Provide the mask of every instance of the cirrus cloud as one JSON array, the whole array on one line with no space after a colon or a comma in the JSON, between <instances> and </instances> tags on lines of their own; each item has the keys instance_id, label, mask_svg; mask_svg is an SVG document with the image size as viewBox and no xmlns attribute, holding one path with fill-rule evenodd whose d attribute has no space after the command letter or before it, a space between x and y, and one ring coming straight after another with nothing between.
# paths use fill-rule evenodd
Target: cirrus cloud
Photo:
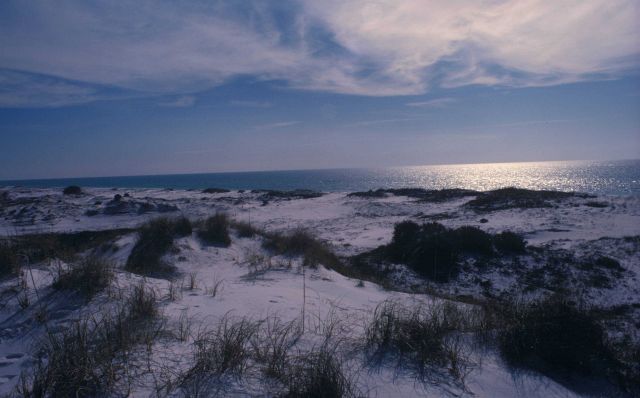
<instances>
[{"instance_id":1,"label":"cirrus cloud","mask_svg":"<svg viewBox=\"0 0 640 398\"><path fill-rule=\"evenodd\" d=\"M21 76L38 75L36 90L45 92L43 96L21 94L16 81L0 80L1 106L57 106L101 99L105 93L94 93L94 85L127 90L145 95L189 95L213 88L239 76L249 76L259 80L277 80L292 88L371 96L411 95L427 93L434 87L455 87L473 84L514 86L540 86L616 77L636 72L640 62L639 4L637 0L562 0L551 2L544 0L377 0L328 0L321 2L309 0L231 2L164 2L136 1L112 3L69 1L56 2L3 2L0 6L0 68L13 71Z\"/></svg>"}]
</instances>

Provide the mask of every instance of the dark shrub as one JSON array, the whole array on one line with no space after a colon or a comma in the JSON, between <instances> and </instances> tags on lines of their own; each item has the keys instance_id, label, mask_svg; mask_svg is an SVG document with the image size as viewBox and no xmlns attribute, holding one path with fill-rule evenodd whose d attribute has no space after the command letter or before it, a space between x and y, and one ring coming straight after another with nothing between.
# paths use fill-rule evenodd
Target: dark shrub
<instances>
[{"instance_id":1,"label":"dark shrub","mask_svg":"<svg viewBox=\"0 0 640 398\"><path fill-rule=\"evenodd\" d=\"M526 243L523 238L519 235L515 233L508 231L504 231L494 236L494 243L497 250L504 253L521 253L525 252Z\"/></svg>"},{"instance_id":2,"label":"dark shrub","mask_svg":"<svg viewBox=\"0 0 640 398\"><path fill-rule=\"evenodd\" d=\"M457 275L459 267L457 261L458 253L451 239L449 231L439 223L430 223L420 226L411 222L398 223L395 229L391 244L387 248L387 253L391 261L407 264L411 268L425 277L439 281L445 281Z\"/></svg>"},{"instance_id":3,"label":"dark shrub","mask_svg":"<svg viewBox=\"0 0 640 398\"><path fill-rule=\"evenodd\" d=\"M601 256L595 260L595 264L600 267L609 269L617 271L624 271L624 269L617 260L614 259L606 256Z\"/></svg>"},{"instance_id":4,"label":"dark shrub","mask_svg":"<svg viewBox=\"0 0 640 398\"><path fill-rule=\"evenodd\" d=\"M389 247L391 256L398 261L404 262L413 250L416 243L416 238L420 233L421 229L420 225L411 221L404 221L395 225L392 241Z\"/></svg>"},{"instance_id":5,"label":"dark shrub","mask_svg":"<svg viewBox=\"0 0 640 398\"><path fill-rule=\"evenodd\" d=\"M225 213L219 213L206 219L198 233L198 237L208 244L219 245L226 247L230 245L231 241L229 234L229 221Z\"/></svg>"},{"instance_id":6,"label":"dark shrub","mask_svg":"<svg viewBox=\"0 0 640 398\"><path fill-rule=\"evenodd\" d=\"M499 332L499 345L502 356L512 365L529 368L544 372L554 372L575 373L583 375L607 375L612 371L615 365L611 351L607 344L603 328L589 311L574 305L565 300L552 298L523 305L511 305L507 312L507 326Z\"/></svg>"},{"instance_id":7,"label":"dark shrub","mask_svg":"<svg viewBox=\"0 0 640 398\"><path fill-rule=\"evenodd\" d=\"M17 247L8 241L0 240L0 278L16 273L19 267L20 259Z\"/></svg>"},{"instance_id":8,"label":"dark shrub","mask_svg":"<svg viewBox=\"0 0 640 398\"><path fill-rule=\"evenodd\" d=\"M183 216L173 220L173 224L174 235L177 237L181 237L190 236L192 233L192 225L189 219Z\"/></svg>"},{"instance_id":9,"label":"dark shrub","mask_svg":"<svg viewBox=\"0 0 640 398\"><path fill-rule=\"evenodd\" d=\"M603 208L608 207L608 204L605 202L593 201L589 201L584 204L584 205L589 207L598 208Z\"/></svg>"},{"instance_id":10,"label":"dark shrub","mask_svg":"<svg viewBox=\"0 0 640 398\"><path fill-rule=\"evenodd\" d=\"M65 195L81 195L83 192L81 188L78 186L72 185L64 188L63 193Z\"/></svg>"},{"instance_id":11,"label":"dark shrub","mask_svg":"<svg viewBox=\"0 0 640 398\"><path fill-rule=\"evenodd\" d=\"M212 194L221 193L226 193L230 192L230 190L221 188L207 188L203 190L202 193Z\"/></svg>"},{"instance_id":12,"label":"dark shrub","mask_svg":"<svg viewBox=\"0 0 640 398\"><path fill-rule=\"evenodd\" d=\"M476 199L467 202L466 206L480 212L484 212L515 208L543 208L552 206L552 201L556 201L575 196L574 193L567 192L540 190L538 191L510 187L479 193Z\"/></svg>"},{"instance_id":13,"label":"dark shrub","mask_svg":"<svg viewBox=\"0 0 640 398\"><path fill-rule=\"evenodd\" d=\"M392 240L389 245L381 247L377 250L377 255L381 253L390 261L407 264L411 268L423 276L436 281L446 281L457 275L459 268L459 261L462 255L491 257L495 255L494 245L502 251L524 251L524 241L518 235L508 232L493 236L476 227L470 226L463 226L456 229L450 229L436 222L419 225L410 221L404 221L395 226Z\"/></svg>"},{"instance_id":14,"label":"dark shrub","mask_svg":"<svg viewBox=\"0 0 640 398\"><path fill-rule=\"evenodd\" d=\"M148 274L161 273L165 273L171 271L172 267L162 261L162 257L166 254L173 245L174 235L174 224L166 218L158 218L147 223L141 226L138 232L138 239L127 260L126 269L132 272Z\"/></svg>"},{"instance_id":15,"label":"dark shrub","mask_svg":"<svg viewBox=\"0 0 640 398\"><path fill-rule=\"evenodd\" d=\"M453 243L459 251L463 252L487 255L491 255L493 252L493 244L491 235L474 226L462 226L450 232Z\"/></svg>"},{"instance_id":16,"label":"dark shrub","mask_svg":"<svg viewBox=\"0 0 640 398\"><path fill-rule=\"evenodd\" d=\"M62 271L52 285L55 290L72 290L78 292L87 298L90 298L108 286L113 278L113 265L97 257L87 257L74 264L71 265L69 269Z\"/></svg>"}]
</instances>

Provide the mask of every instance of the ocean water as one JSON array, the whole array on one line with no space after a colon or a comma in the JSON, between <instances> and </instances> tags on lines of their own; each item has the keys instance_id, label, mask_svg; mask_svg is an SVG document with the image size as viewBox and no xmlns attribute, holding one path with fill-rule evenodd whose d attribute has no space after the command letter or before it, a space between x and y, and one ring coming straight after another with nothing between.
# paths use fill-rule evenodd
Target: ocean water
<instances>
[{"instance_id":1,"label":"ocean water","mask_svg":"<svg viewBox=\"0 0 640 398\"><path fill-rule=\"evenodd\" d=\"M640 160L624 160L620 161L577 161L509 163L419 166L370 169L342 169L215 173L85 178L78 178L0 181L0 186L61 187L69 185L88 187L164 188L183 189L200 189L210 187L234 189L275 189L279 190L308 189L327 192L336 191L358 191L381 188L417 187L429 189L464 188L484 191L504 187L513 187L570 191L609 195L627 195L640 196Z\"/></svg>"}]
</instances>

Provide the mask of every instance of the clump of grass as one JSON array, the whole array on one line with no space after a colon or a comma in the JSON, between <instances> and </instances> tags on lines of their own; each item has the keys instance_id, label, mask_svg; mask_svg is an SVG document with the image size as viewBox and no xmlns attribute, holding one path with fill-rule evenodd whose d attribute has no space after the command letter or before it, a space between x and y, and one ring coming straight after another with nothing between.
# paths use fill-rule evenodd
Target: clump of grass
<instances>
[{"instance_id":1,"label":"clump of grass","mask_svg":"<svg viewBox=\"0 0 640 398\"><path fill-rule=\"evenodd\" d=\"M215 330L202 332L195 338L195 364L182 377L182 386L190 396L198 396L215 384L218 378L224 375L239 377L246 371L251 354L251 347L250 342L257 330L258 324L246 318L236 319L227 314L221 320Z\"/></svg>"},{"instance_id":2,"label":"clump of grass","mask_svg":"<svg viewBox=\"0 0 640 398\"><path fill-rule=\"evenodd\" d=\"M162 258L173 246L173 242L175 238L187 235L191 233L191 222L187 219L183 217L173 220L166 218L158 218L148 222L140 227L138 231L138 239L127 261L125 268L132 272L143 274L166 274L172 271L173 267L162 260Z\"/></svg>"},{"instance_id":3,"label":"clump of grass","mask_svg":"<svg viewBox=\"0 0 640 398\"><path fill-rule=\"evenodd\" d=\"M183 237L191 235L193 229L192 224L188 218L182 216L173 220L173 227L174 235L178 237Z\"/></svg>"},{"instance_id":4,"label":"clump of grass","mask_svg":"<svg viewBox=\"0 0 640 398\"><path fill-rule=\"evenodd\" d=\"M128 317L133 320L146 320L155 318L159 315L157 305L157 296L154 290L147 288L144 283L141 282L133 287L133 289L126 302L126 312Z\"/></svg>"},{"instance_id":5,"label":"clump of grass","mask_svg":"<svg viewBox=\"0 0 640 398\"><path fill-rule=\"evenodd\" d=\"M249 238L253 237L257 235L263 234L263 231L255 227L249 223L240 221L231 221L230 223L231 227L235 230L239 237L244 237Z\"/></svg>"},{"instance_id":6,"label":"clump of grass","mask_svg":"<svg viewBox=\"0 0 640 398\"><path fill-rule=\"evenodd\" d=\"M265 248L274 252L278 255L297 256L303 256L303 265L307 266L316 267L320 264L322 264L329 268L339 267L340 263L338 257L329 249L327 245L317 239L307 231L303 229L296 229L288 233L272 233L267 235L263 245Z\"/></svg>"},{"instance_id":7,"label":"clump of grass","mask_svg":"<svg viewBox=\"0 0 640 398\"><path fill-rule=\"evenodd\" d=\"M17 247L14 244L7 240L0 240L0 278L16 274L19 268L20 262L20 258Z\"/></svg>"},{"instance_id":8,"label":"clump of grass","mask_svg":"<svg viewBox=\"0 0 640 398\"><path fill-rule=\"evenodd\" d=\"M68 186L63 189L63 194L66 195L79 195L83 194L81 187L74 185L70 185L72 186Z\"/></svg>"},{"instance_id":9,"label":"clump of grass","mask_svg":"<svg viewBox=\"0 0 640 398\"><path fill-rule=\"evenodd\" d=\"M157 315L155 295L143 285L138 285L120 307L113 311L82 318L58 333L49 333L41 349L41 355L33 368L28 372L23 374L17 392L23 397L87 397L119 395L116 389L119 383L124 383L133 371L129 360L131 351L136 345L150 341L158 335L157 325L149 321Z\"/></svg>"},{"instance_id":10,"label":"clump of grass","mask_svg":"<svg viewBox=\"0 0 640 398\"><path fill-rule=\"evenodd\" d=\"M577 374L585 376L607 376L614 372L616 365L613 354L610 348L603 328L594 315L586 309L571 303L565 299L553 297L541 301L526 303L510 303L506 309L506 327L500 330L498 337L500 352L507 362L514 366L528 368L543 372L560 372L564 374Z\"/></svg>"},{"instance_id":11,"label":"clump of grass","mask_svg":"<svg viewBox=\"0 0 640 398\"><path fill-rule=\"evenodd\" d=\"M283 381L289 368L290 364L289 352L299 340L302 334L300 323L296 320L287 323L280 321L277 317L272 317L265 320L262 326L252 339L253 356L257 362L264 365L263 371L266 376Z\"/></svg>"},{"instance_id":12,"label":"clump of grass","mask_svg":"<svg viewBox=\"0 0 640 398\"><path fill-rule=\"evenodd\" d=\"M21 235L12 239L12 244L16 252L27 259L31 264L37 262L52 258L73 261L78 253L95 249L105 244L109 244L115 239L125 233L131 232L131 229L112 229L114 230L92 231L85 231L70 233L52 233Z\"/></svg>"},{"instance_id":13,"label":"clump of grass","mask_svg":"<svg viewBox=\"0 0 640 398\"><path fill-rule=\"evenodd\" d=\"M57 290L71 290L76 291L85 297L90 298L107 287L113 278L113 265L105 260L98 257L91 256L85 258L74 264L65 270L61 270L59 274L51 286Z\"/></svg>"},{"instance_id":14,"label":"clump of grass","mask_svg":"<svg viewBox=\"0 0 640 398\"><path fill-rule=\"evenodd\" d=\"M229 221L227 215L223 213L218 213L206 219L198 232L198 237L208 244L216 245L220 245L227 248L230 245L231 241L229 234Z\"/></svg>"},{"instance_id":15,"label":"clump of grass","mask_svg":"<svg viewBox=\"0 0 640 398\"><path fill-rule=\"evenodd\" d=\"M321 348L297 357L290 369L285 382L288 390L281 396L289 398L338 398L357 397L361 395L353 378L343 370L344 365L335 351L323 346Z\"/></svg>"},{"instance_id":16,"label":"clump of grass","mask_svg":"<svg viewBox=\"0 0 640 398\"><path fill-rule=\"evenodd\" d=\"M454 334L468 327L468 316L456 306L450 303L434 303L427 305L418 305L409 307L393 301L386 301L377 306L370 322L365 329L364 344L372 359L378 363L391 359L395 359L400 367L409 367L421 378L427 377L430 370L443 368L448 370L451 375L458 379L462 379L466 373L465 370L469 363L468 358L463 351Z\"/></svg>"}]
</instances>

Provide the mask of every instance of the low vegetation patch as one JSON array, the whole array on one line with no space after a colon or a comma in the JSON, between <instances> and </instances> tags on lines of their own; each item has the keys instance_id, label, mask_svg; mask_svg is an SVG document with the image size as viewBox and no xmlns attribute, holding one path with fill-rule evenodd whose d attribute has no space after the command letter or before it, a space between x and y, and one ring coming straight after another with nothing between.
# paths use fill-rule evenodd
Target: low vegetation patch
<instances>
[{"instance_id":1,"label":"low vegetation patch","mask_svg":"<svg viewBox=\"0 0 640 398\"><path fill-rule=\"evenodd\" d=\"M75 291L87 298L90 298L107 287L111 282L113 278L113 265L105 260L98 257L90 256L70 265L68 269L61 269L53 283L52 287L57 290L68 290Z\"/></svg>"},{"instance_id":2,"label":"low vegetation patch","mask_svg":"<svg viewBox=\"0 0 640 398\"><path fill-rule=\"evenodd\" d=\"M114 230L92 231L84 231L72 233L57 233L35 234L16 236L11 239L11 250L29 263L33 263L53 258L61 259L71 261L75 260L76 254L89 250L97 249L105 244L109 244L118 237L133 230L129 229L112 229Z\"/></svg>"},{"instance_id":3,"label":"low vegetation patch","mask_svg":"<svg viewBox=\"0 0 640 398\"><path fill-rule=\"evenodd\" d=\"M81 187L74 185L70 185L72 186L68 186L63 189L63 194L66 195L79 195L83 194Z\"/></svg>"},{"instance_id":4,"label":"low vegetation patch","mask_svg":"<svg viewBox=\"0 0 640 398\"><path fill-rule=\"evenodd\" d=\"M388 195L403 196L418 199L421 201L438 203L460 198L477 195L478 191L463 189L452 189L430 190L419 188L401 188L397 189L381 189L358 192L353 192L347 195L350 197L373 198L382 198Z\"/></svg>"},{"instance_id":5,"label":"low vegetation patch","mask_svg":"<svg viewBox=\"0 0 640 398\"><path fill-rule=\"evenodd\" d=\"M201 332L195 339L195 352L194 365L182 376L181 385L188 396L206 396L211 389L217 387L220 378L225 375L240 378L247 368L252 352L250 343L258 328L258 324L246 318L236 319L227 314L221 320L215 330Z\"/></svg>"},{"instance_id":6,"label":"low vegetation patch","mask_svg":"<svg viewBox=\"0 0 640 398\"><path fill-rule=\"evenodd\" d=\"M354 380L344 369L344 365L335 351L324 346L319 349L299 356L293 362L285 379L287 390L282 396L289 398L336 398L359 397L363 395L358 389Z\"/></svg>"},{"instance_id":7,"label":"low vegetation patch","mask_svg":"<svg viewBox=\"0 0 640 398\"><path fill-rule=\"evenodd\" d=\"M454 229L448 228L438 223L428 223L420 225L411 221L404 221L395 226L392 240L390 244L379 248L370 253L384 260L406 264L412 269L424 277L437 281L447 281L456 276L460 268L460 260L465 256L471 256L494 257L498 252L505 253L519 253L524 251L525 242L519 235L509 232L492 235L472 226L464 226Z\"/></svg>"},{"instance_id":8,"label":"low vegetation patch","mask_svg":"<svg viewBox=\"0 0 640 398\"><path fill-rule=\"evenodd\" d=\"M577 194L569 192L552 191L544 190L533 190L516 188L510 187L479 193L476 198L466 203L466 206L479 212L487 212L515 208L537 208L552 207L561 200L576 196Z\"/></svg>"},{"instance_id":9,"label":"low vegetation patch","mask_svg":"<svg viewBox=\"0 0 640 398\"><path fill-rule=\"evenodd\" d=\"M61 332L49 334L42 347L36 363L32 369L22 375L17 391L20 396L27 397L86 397L120 395L130 389L130 379L136 371L130 362L131 351L137 344L153 342L160 331L161 323L153 321L157 315L155 294L143 285L137 285L124 303L115 310L80 319ZM116 391L119 385L123 391Z\"/></svg>"},{"instance_id":10,"label":"low vegetation patch","mask_svg":"<svg viewBox=\"0 0 640 398\"><path fill-rule=\"evenodd\" d=\"M159 218L148 222L141 226L138 231L138 239L127 261L125 268L129 271L144 274L165 274L172 271L173 267L162 260L162 258L173 246L173 242L175 238L191 234L191 224L188 219L183 217L177 219Z\"/></svg>"},{"instance_id":11,"label":"low vegetation patch","mask_svg":"<svg viewBox=\"0 0 640 398\"><path fill-rule=\"evenodd\" d=\"M311 190L301 189L297 189L289 191L271 190L252 190L251 193L258 193L262 194L257 198L260 200L267 201L277 199L283 199L287 200L296 199L309 199L321 197L323 193Z\"/></svg>"},{"instance_id":12,"label":"low vegetation patch","mask_svg":"<svg viewBox=\"0 0 640 398\"><path fill-rule=\"evenodd\" d=\"M303 265L307 266L316 267L321 264L329 268L340 267L340 260L329 248L326 244L317 239L307 231L303 229L296 229L287 233L271 233L266 235L263 246L277 255L299 256L303 256Z\"/></svg>"},{"instance_id":13,"label":"low vegetation patch","mask_svg":"<svg viewBox=\"0 0 640 398\"><path fill-rule=\"evenodd\" d=\"M226 214L222 213L218 213L206 219L198 231L198 237L207 244L216 245L220 245L224 247L227 247L232 243L229 234L229 227L230 223Z\"/></svg>"},{"instance_id":14,"label":"low vegetation patch","mask_svg":"<svg viewBox=\"0 0 640 398\"><path fill-rule=\"evenodd\" d=\"M253 236L264 234L263 231L247 222L231 220L229 225L235 230L239 237L248 238L255 237Z\"/></svg>"},{"instance_id":15,"label":"low vegetation patch","mask_svg":"<svg viewBox=\"0 0 640 398\"><path fill-rule=\"evenodd\" d=\"M564 375L578 374L584 376L594 376L609 377L617 372L617 362L608 342L603 328L595 316L587 309L576 305L564 299L550 298L540 301L521 304L511 304L503 310L507 325L499 331L498 340L501 354L508 363L514 366L532 369L548 374L554 372Z\"/></svg>"},{"instance_id":16,"label":"low vegetation patch","mask_svg":"<svg viewBox=\"0 0 640 398\"><path fill-rule=\"evenodd\" d=\"M222 188L215 188L211 187L203 190L202 193L212 194L221 193L226 193L230 192L230 190Z\"/></svg>"},{"instance_id":17,"label":"low vegetation patch","mask_svg":"<svg viewBox=\"0 0 640 398\"><path fill-rule=\"evenodd\" d=\"M365 330L364 343L371 358L374 362L380 363L390 359L396 361L398 367L408 367L415 371L418 376L422 378L429 377L430 370L445 369L456 379L463 379L469 362L456 337L456 333L471 327L469 315L452 303L440 302L422 305L409 306L393 301L385 301L377 306L372 318Z\"/></svg>"},{"instance_id":18,"label":"low vegetation patch","mask_svg":"<svg viewBox=\"0 0 640 398\"><path fill-rule=\"evenodd\" d=\"M14 275L18 271L20 264L21 260L17 249L13 242L9 240L0 240L0 279L7 276Z\"/></svg>"}]
</instances>

